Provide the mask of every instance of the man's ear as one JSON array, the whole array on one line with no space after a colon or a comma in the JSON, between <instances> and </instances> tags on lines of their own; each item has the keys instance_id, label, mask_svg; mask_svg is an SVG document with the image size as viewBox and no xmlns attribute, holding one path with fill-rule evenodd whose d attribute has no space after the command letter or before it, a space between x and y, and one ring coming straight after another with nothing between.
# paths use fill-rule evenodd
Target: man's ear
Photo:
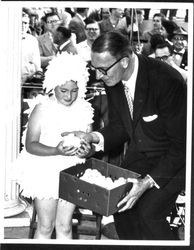
<instances>
[{"instance_id":1,"label":"man's ear","mask_svg":"<svg viewBox=\"0 0 194 250\"><path fill-rule=\"evenodd\" d=\"M129 58L128 57L124 57L121 61L121 63L124 69L126 69L128 67L129 63Z\"/></svg>"}]
</instances>

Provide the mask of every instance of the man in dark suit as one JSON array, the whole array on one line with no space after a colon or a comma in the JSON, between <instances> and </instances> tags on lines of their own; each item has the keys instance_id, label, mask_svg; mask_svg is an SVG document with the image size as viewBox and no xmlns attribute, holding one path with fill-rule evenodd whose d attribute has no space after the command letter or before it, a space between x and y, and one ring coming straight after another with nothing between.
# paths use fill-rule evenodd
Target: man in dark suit
<instances>
[{"instance_id":1,"label":"man in dark suit","mask_svg":"<svg viewBox=\"0 0 194 250\"><path fill-rule=\"evenodd\" d=\"M97 132L86 134L78 132L73 132L78 136L84 138L90 143L96 143L96 148L106 151L110 151L128 141L128 148L126 152L125 157L120 167L125 168L141 174L141 178L137 179L129 193L118 203L119 210L114 216L116 229L120 239L137 240L175 240L176 238L170 228L169 223L165 220L172 208L180 191L184 188L185 170L186 112L186 93L184 81L180 74L170 66L163 62L148 58L142 55L137 55L133 53L129 45L129 41L122 35L116 32L109 32L98 37L93 43L92 48L91 62L96 71L97 79L104 80L108 100L109 116L109 125ZM81 152L80 157L85 156ZM128 101L130 96L132 101Z\"/></svg>"},{"instance_id":2,"label":"man in dark suit","mask_svg":"<svg viewBox=\"0 0 194 250\"><path fill-rule=\"evenodd\" d=\"M76 54L78 53L76 48L73 43L71 37L71 30L66 28L62 26L59 26L56 31L53 37L53 39L54 43L58 45L58 50L57 55L58 53L60 54L65 51L69 53Z\"/></svg>"},{"instance_id":3,"label":"man in dark suit","mask_svg":"<svg viewBox=\"0 0 194 250\"><path fill-rule=\"evenodd\" d=\"M71 29L72 33L75 33L76 37L76 43L79 43L85 40L86 40L85 27L84 19L87 17L88 9L89 8L77 8L77 10L76 14L72 19L69 24L69 28Z\"/></svg>"}]
</instances>

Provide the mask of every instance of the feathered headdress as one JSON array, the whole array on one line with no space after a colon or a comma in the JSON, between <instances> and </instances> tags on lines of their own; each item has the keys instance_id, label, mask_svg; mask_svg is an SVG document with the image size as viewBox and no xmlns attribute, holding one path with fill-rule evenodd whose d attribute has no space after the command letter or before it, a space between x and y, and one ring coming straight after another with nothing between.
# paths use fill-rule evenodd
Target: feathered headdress
<instances>
[{"instance_id":1,"label":"feathered headdress","mask_svg":"<svg viewBox=\"0 0 194 250\"><path fill-rule=\"evenodd\" d=\"M60 85L65 84L66 81L70 81L71 80L77 82L77 85L79 89L78 94L78 98L84 98L87 90L86 89L86 85L89 78L88 68L85 66L87 65L85 61L78 55L71 54L66 52L62 52L64 53L58 55L50 61L50 62L45 73L45 79L43 83L43 88L45 88L47 93L51 92L56 86Z\"/></svg>"}]
</instances>

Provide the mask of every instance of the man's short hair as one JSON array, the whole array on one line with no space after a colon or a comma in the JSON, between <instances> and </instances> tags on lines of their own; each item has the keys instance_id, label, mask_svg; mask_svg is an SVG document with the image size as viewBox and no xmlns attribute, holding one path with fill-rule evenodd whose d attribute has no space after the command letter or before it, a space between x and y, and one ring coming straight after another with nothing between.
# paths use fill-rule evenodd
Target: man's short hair
<instances>
[{"instance_id":1,"label":"man's short hair","mask_svg":"<svg viewBox=\"0 0 194 250\"><path fill-rule=\"evenodd\" d=\"M83 13L89 8L77 8L76 11L78 13Z\"/></svg>"},{"instance_id":2,"label":"man's short hair","mask_svg":"<svg viewBox=\"0 0 194 250\"><path fill-rule=\"evenodd\" d=\"M114 10L118 8L109 8L110 13L112 13L113 9Z\"/></svg>"},{"instance_id":3,"label":"man's short hair","mask_svg":"<svg viewBox=\"0 0 194 250\"><path fill-rule=\"evenodd\" d=\"M57 16L58 16L59 20L61 19L58 13L56 12L48 12L50 13L46 13L43 19L46 23L48 18L48 17Z\"/></svg>"},{"instance_id":4,"label":"man's short hair","mask_svg":"<svg viewBox=\"0 0 194 250\"><path fill-rule=\"evenodd\" d=\"M156 45L155 51L158 49L162 49L167 47L169 50L171 56L173 53L173 48L169 42L166 41L162 43Z\"/></svg>"},{"instance_id":5,"label":"man's short hair","mask_svg":"<svg viewBox=\"0 0 194 250\"><path fill-rule=\"evenodd\" d=\"M85 26L89 25L90 24L97 23L98 27L99 26L98 22L94 19L89 17L84 20L85 24Z\"/></svg>"},{"instance_id":6,"label":"man's short hair","mask_svg":"<svg viewBox=\"0 0 194 250\"><path fill-rule=\"evenodd\" d=\"M136 9L136 13L139 14L144 14L144 13L142 9Z\"/></svg>"},{"instance_id":7,"label":"man's short hair","mask_svg":"<svg viewBox=\"0 0 194 250\"><path fill-rule=\"evenodd\" d=\"M122 57L127 57L132 54L132 49L130 45L129 41L125 36L120 33L116 31L110 31L112 32L107 32L101 35L96 39L92 45L92 52L101 53L106 52L106 51L110 53L113 56L118 59Z\"/></svg>"},{"instance_id":8,"label":"man's short hair","mask_svg":"<svg viewBox=\"0 0 194 250\"><path fill-rule=\"evenodd\" d=\"M156 13L153 15L153 19L156 17L161 17L161 21L162 20L166 18L164 14L162 13Z\"/></svg>"},{"instance_id":9,"label":"man's short hair","mask_svg":"<svg viewBox=\"0 0 194 250\"><path fill-rule=\"evenodd\" d=\"M165 42L165 39L163 35L159 34L153 34L151 37L150 41L151 49L155 50L156 46L159 44L161 44Z\"/></svg>"},{"instance_id":10,"label":"man's short hair","mask_svg":"<svg viewBox=\"0 0 194 250\"><path fill-rule=\"evenodd\" d=\"M71 36L71 30L65 27L61 26L59 26L56 30L57 32L61 32L63 36L65 39L69 39Z\"/></svg>"}]
</instances>

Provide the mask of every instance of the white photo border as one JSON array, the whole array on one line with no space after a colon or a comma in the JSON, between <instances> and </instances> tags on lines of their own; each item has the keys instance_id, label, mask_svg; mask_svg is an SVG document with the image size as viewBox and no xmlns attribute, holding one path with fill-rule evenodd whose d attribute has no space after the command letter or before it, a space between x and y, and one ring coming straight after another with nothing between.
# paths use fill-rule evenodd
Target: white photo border
<instances>
[{"instance_id":1,"label":"white photo border","mask_svg":"<svg viewBox=\"0 0 194 250\"><path fill-rule=\"evenodd\" d=\"M188 36L188 49L189 53L188 60L188 83L187 122L187 156L186 160L187 164L186 173L186 202L187 200L186 211L185 240L177 241L124 241L120 240L116 241L108 240L103 240L99 241L93 240L92 241L88 240L73 240L65 243L66 244L77 244L81 245L83 244L116 245L144 245L181 246L190 246L191 230L191 206L188 204L191 204L191 176L192 134L193 95L193 93L193 45L193 3L158 2L107 2L89 1L87 2L71 1L9 1L0 3L1 7L2 16L8 14L19 16L23 7L65 7L88 7L93 8L108 7L106 8L114 7L144 8L159 9L164 6L170 8L185 9L189 9ZM14 45L13 42L7 41L13 47L9 48L9 53L2 53L5 58L4 64L5 70L4 74L12 75L14 69L15 74L17 77L15 84L20 88L19 74L20 70L20 54L21 48L19 42ZM0 225L0 239L2 243L14 243L21 244L19 243L48 244L64 244L64 242L59 240L45 241L24 239L19 240L4 239L4 232L2 227ZM20 39L20 32L19 19L16 23L14 18L11 18L4 28L4 31L7 32L5 37L9 39ZM17 65L7 65L6 56L13 57L14 62L18 61ZM5 110L7 110L6 102L9 95L8 91L4 85L3 90L7 95L5 95L2 106L5 105ZM8 33L14 30L18 31L14 33L16 37ZM2 201L4 198L3 192L1 195ZM8 49L7 44L3 45ZM3 172L2 177L5 173L4 169ZM6 16L4 20L8 20ZM16 112L19 112L16 107ZM1 219L3 223L3 218L1 218Z\"/></svg>"}]
</instances>

